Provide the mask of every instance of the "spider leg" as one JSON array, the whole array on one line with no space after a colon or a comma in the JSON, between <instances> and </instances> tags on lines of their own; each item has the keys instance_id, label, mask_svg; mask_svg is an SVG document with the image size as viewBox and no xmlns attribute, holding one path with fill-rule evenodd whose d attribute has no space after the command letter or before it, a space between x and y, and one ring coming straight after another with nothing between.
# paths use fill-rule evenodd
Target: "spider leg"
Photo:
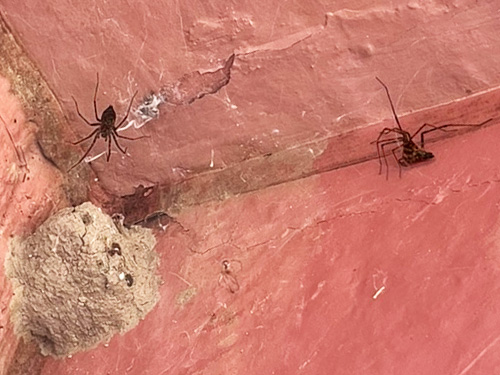
<instances>
[{"instance_id":1,"label":"spider leg","mask_svg":"<svg viewBox=\"0 0 500 375\"><path fill-rule=\"evenodd\" d=\"M138 92L137 90L132 97L129 104L127 111L125 116L117 126L113 128L116 130L122 126L125 121L128 117L132 104Z\"/></svg>"},{"instance_id":2,"label":"spider leg","mask_svg":"<svg viewBox=\"0 0 500 375\"><path fill-rule=\"evenodd\" d=\"M381 156L380 152L379 143L377 143L377 152L379 164L379 175L381 174L382 170L382 165ZM385 158L385 155L384 156Z\"/></svg>"},{"instance_id":3,"label":"spider leg","mask_svg":"<svg viewBox=\"0 0 500 375\"><path fill-rule=\"evenodd\" d=\"M388 164L384 147L387 145L396 143L400 142L404 142L405 137L410 137L406 132L399 128L388 128L386 127L380 132L376 140L369 143L376 143L377 147L377 151L379 162L379 174L381 174L383 169L382 162L383 157L387 172L386 179L388 179ZM391 133L395 133L397 136L393 138L383 138Z\"/></svg>"},{"instance_id":4,"label":"spider leg","mask_svg":"<svg viewBox=\"0 0 500 375\"><path fill-rule=\"evenodd\" d=\"M78 105L76 99L72 96L73 101L74 101L77 113L81 119L83 119L87 125L92 126L98 126L101 124L99 123L91 123L80 113Z\"/></svg>"},{"instance_id":5,"label":"spider leg","mask_svg":"<svg viewBox=\"0 0 500 375\"><path fill-rule=\"evenodd\" d=\"M70 168L68 172L70 171L82 162L89 153L93 147L100 134L98 133L97 133L94 138L92 142L87 150L81 158L79 159L77 163L76 163Z\"/></svg>"},{"instance_id":6,"label":"spider leg","mask_svg":"<svg viewBox=\"0 0 500 375\"><path fill-rule=\"evenodd\" d=\"M393 140L383 144L380 146L381 148L385 163L386 167L386 180L388 180L389 171L389 167L388 164L384 147L388 145L396 143L402 141L399 139L395 140ZM403 146L402 145L398 145L398 146L392 149L393 156L396 158L396 162L397 160L397 158L395 154L395 150L396 150ZM383 168L380 168L380 172L381 174L381 169Z\"/></svg>"},{"instance_id":7,"label":"spider leg","mask_svg":"<svg viewBox=\"0 0 500 375\"><path fill-rule=\"evenodd\" d=\"M87 136L75 142L72 142L73 145L76 145L90 138L100 131L100 129L96 129Z\"/></svg>"},{"instance_id":8,"label":"spider leg","mask_svg":"<svg viewBox=\"0 0 500 375\"><path fill-rule=\"evenodd\" d=\"M379 174L383 173L382 172L382 168L381 153L382 150L382 154L385 160L385 151L383 147L387 145L399 142L402 140L400 138L395 138L391 139L383 140L377 142L377 150L379 162Z\"/></svg>"},{"instance_id":9,"label":"spider leg","mask_svg":"<svg viewBox=\"0 0 500 375\"><path fill-rule=\"evenodd\" d=\"M377 77L375 77L376 79L384 88L388 97L393 115L398 126L399 130L403 130L398 117L395 110L391 97L389 91L388 87Z\"/></svg>"},{"instance_id":10,"label":"spider leg","mask_svg":"<svg viewBox=\"0 0 500 375\"><path fill-rule=\"evenodd\" d=\"M122 149L122 148L119 144L115 135L113 131L111 134L111 135L113 138L115 144L120 151L124 154L126 154L126 150Z\"/></svg>"},{"instance_id":11,"label":"spider leg","mask_svg":"<svg viewBox=\"0 0 500 375\"><path fill-rule=\"evenodd\" d=\"M97 106L96 101L99 84L99 74L97 71L97 81L94 96L94 102L93 100L94 105L94 109L96 120L99 122L101 122L101 119L99 119L97 111Z\"/></svg>"},{"instance_id":12,"label":"spider leg","mask_svg":"<svg viewBox=\"0 0 500 375\"><path fill-rule=\"evenodd\" d=\"M107 139L108 143L108 147L106 161L109 162L111 154L111 138L109 135Z\"/></svg>"},{"instance_id":13,"label":"spider leg","mask_svg":"<svg viewBox=\"0 0 500 375\"><path fill-rule=\"evenodd\" d=\"M426 123L421 126L414 134L411 138L415 137L419 132L421 135L421 146L423 149L424 145L424 135L431 132L438 130L446 132L458 130L459 129L454 129L446 130L446 128L451 127L477 127L482 126L492 120L492 118L489 119L478 124L447 124L439 126L437 126L430 124ZM430 127L430 129L423 131L422 130L426 127Z\"/></svg>"},{"instance_id":14,"label":"spider leg","mask_svg":"<svg viewBox=\"0 0 500 375\"><path fill-rule=\"evenodd\" d=\"M401 175L402 169L400 160L403 158L398 159L395 153L395 151L399 148L403 146L401 145L391 150L394 157L397 162L399 169L399 176L401 179ZM388 178L388 173L387 171L387 177L385 178Z\"/></svg>"},{"instance_id":15,"label":"spider leg","mask_svg":"<svg viewBox=\"0 0 500 375\"><path fill-rule=\"evenodd\" d=\"M379 163L379 174L383 173L382 172L382 163L381 159L383 156L387 169L388 167L385 152L383 148L386 144L394 143L401 140L399 137L397 138L381 139L386 135L392 133L401 134L401 130L397 128L389 128L385 127L379 134L375 141L370 142L370 144L376 143L377 147L377 152ZM383 153L379 152L382 150ZM382 157L381 156L382 153Z\"/></svg>"},{"instance_id":16,"label":"spider leg","mask_svg":"<svg viewBox=\"0 0 500 375\"><path fill-rule=\"evenodd\" d=\"M397 128L389 128L385 127L379 134L379 135L375 141L370 142L370 144L373 144L379 142L383 142L383 138L381 141L381 139L384 135L388 135L390 133L402 134L402 132Z\"/></svg>"},{"instance_id":17,"label":"spider leg","mask_svg":"<svg viewBox=\"0 0 500 375\"><path fill-rule=\"evenodd\" d=\"M116 137L129 140L136 140L144 138L148 138L148 136L132 137L128 137L120 135L116 133Z\"/></svg>"}]
</instances>

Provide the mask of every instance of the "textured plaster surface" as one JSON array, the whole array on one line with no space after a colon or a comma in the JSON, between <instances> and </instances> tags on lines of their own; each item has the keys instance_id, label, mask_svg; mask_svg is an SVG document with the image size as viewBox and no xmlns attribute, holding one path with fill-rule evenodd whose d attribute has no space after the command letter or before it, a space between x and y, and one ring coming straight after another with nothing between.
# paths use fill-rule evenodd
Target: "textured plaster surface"
<instances>
[{"instance_id":1,"label":"textured plaster surface","mask_svg":"<svg viewBox=\"0 0 500 375\"><path fill-rule=\"evenodd\" d=\"M60 188L63 179L44 158L41 154L35 142L35 129L32 123L27 122L19 101L9 92L10 86L7 80L0 78L0 136L1 140L0 153L0 265L0 373L5 373L11 364L15 352L19 347L10 324L8 307L12 294L11 284L6 280L4 264L7 253L9 239L13 236L27 236L53 211L67 204ZM22 356L17 356L16 361L23 362Z\"/></svg>"},{"instance_id":2,"label":"textured plaster surface","mask_svg":"<svg viewBox=\"0 0 500 375\"><path fill-rule=\"evenodd\" d=\"M175 203L176 221L171 221L164 232L157 230L160 273L165 281L158 306L136 329L94 350L62 361L42 360L13 336L7 308L12 293L0 269L0 343L0 369L5 372L51 374L291 374L421 374L480 375L500 372L498 278L499 194L498 121L483 129L427 145L437 158L428 164L404 170L401 180L391 158L389 181L379 174L373 141L384 126L394 126L386 96L374 77L379 76L389 87L405 129L416 130L422 123L477 122L497 116L500 102L498 52L499 3L495 1L422 1L252 2L186 1L144 2L126 6L113 2L32 2L28 4L7 0L0 5L1 13L55 92L68 123L61 133L54 127L62 146L43 150L56 165L71 165L86 149L69 144L92 130L77 117L70 95L74 95L86 117L91 117L96 70L102 78L98 102L100 112L111 103L121 116L136 88L140 92L133 108L148 103L152 120L131 116L134 121L121 135L150 137L125 143L128 155L113 153L109 164L101 157L92 161L92 198L99 203L117 195L108 208L120 207L136 220ZM29 122L13 123L13 101L4 82L0 112L26 156L31 180L1 183L4 224L0 260L3 265L9 235L31 232L58 206L66 204L58 189L62 177L38 155ZM2 132L2 161L22 176L24 165ZM87 185L89 173L82 167L71 178L81 177L79 187ZM228 83L220 76L234 52ZM101 141L91 153L95 157L105 149ZM14 371L34 364L37 371Z\"/></svg>"},{"instance_id":3,"label":"textured plaster surface","mask_svg":"<svg viewBox=\"0 0 500 375\"><path fill-rule=\"evenodd\" d=\"M5 263L7 275L13 286L13 297L10 305L11 319L16 335L28 341L34 341L40 348L41 354L62 358L107 342L114 334L127 332L136 326L157 303L159 279L156 273L158 257L154 251L155 239L150 230L139 227L125 228L122 222L114 220L88 201L80 206L65 208L50 217L28 238L14 238L9 245L9 254Z\"/></svg>"}]
</instances>

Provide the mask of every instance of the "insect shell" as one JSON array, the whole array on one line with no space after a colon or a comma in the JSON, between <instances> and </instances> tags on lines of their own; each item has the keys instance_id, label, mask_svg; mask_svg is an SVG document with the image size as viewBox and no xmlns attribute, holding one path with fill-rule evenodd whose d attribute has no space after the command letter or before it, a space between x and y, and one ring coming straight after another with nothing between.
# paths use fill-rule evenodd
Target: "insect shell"
<instances>
[{"instance_id":1,"label":"insect shell","mask_svg":"<svg viewBox=\"0 0 500 375\"><path fill-rule=\"evenodd\" d=\"M130 274L126 274L125 276L125 280L128 286L130 287L132 286L134 281L132 276Z\"/></svg>"},{"instance_id":2,"label":"insect shell","mask_svg":"<svg viewBox=\"0 0 500 375\"><path fill-rule=\"evenodd\" d=\"M231 270L231 262L227 260L223 260L222 263L222 269L219 278L219 284L224 286L232 293L236 293L240 288L240 286L236 277Z\"/></svg>"},{"instance_id":3,"label":"insect shell","mask_svg":"<svg viewBox=\"0 0 500 375\"><path fill-rule=\"evenodd\" d=\"M122 255L121 248L119 244L115 242L113 242L110 249L108 250L108 254L111 256L117 255L121 256Z\"/></svg>"}]
</instances>

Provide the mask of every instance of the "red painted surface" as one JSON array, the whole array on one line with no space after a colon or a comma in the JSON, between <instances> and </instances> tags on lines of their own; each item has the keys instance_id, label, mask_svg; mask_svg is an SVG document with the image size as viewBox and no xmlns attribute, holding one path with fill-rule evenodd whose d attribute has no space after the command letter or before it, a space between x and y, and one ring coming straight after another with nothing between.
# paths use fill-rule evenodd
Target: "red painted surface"
<instances>
[{"instance_id":1,"label":"red painted surface","mask_svg":"<svg viewBox=\"0 0 500 375\"><path fill-rule=\"evenodd\" d=\"M109 345L64 361L47 361L43 374L129 373L134 374L292 374L493 374L500 370L500 310L498 268L500 171L496 140L500 135L499 127L494 126L465 136L433 144L436 161L404 171L402 179L395 177L397 169L393 164L389 181L377 174L379 165L374 161L272 188L217 204L209 204L184 213L179 219L188 232L175 225L159 236L158 250L161 254L161 272L164 277L161 302L140 326L124 336L114 338ZM234 274L240 286L239 292L232 293L219 282L222 259L241 262L241 269ZM176 296L191 285L199 292L184 306L176 305Z\"/></svg>"},{"instance_id":2,"label":"red painted surface","mask_svg":"<svg viewBox=\"0 0 500 375\"><path fill-rule=\"evenodd\" d=\"M0 374L7 369L17 345L17 340L9 323L9 312L8 307L12 292L11 285L6 279L5 272L3 267L8 248L8 242L11 236L22 236L30 234L58 205L65 204L59 188L61 181L60 177L42 157L33 141L35 128L26 120L19 102L9 91L10 85L4 78L0 78L0 137L1 141L0 152L0 288Z\"/></svg>"},{"instance_id":3,"label":"red painted surface","mask_svg":"<svg viewBox=\"0 0 500 375\"><path fill-rule=\"evenodd\" d=\"M163 283L160 303L137 328L99 348L63 361L46 360L42 375L83 374L427 374L480 375L500 373L499 227L500 167L498 151L499 128L497 120L487 128L428 145L436 158L432 162L404 170L401 180L392 159L389 180L379 175L376 160L325 173L216 203L209 203L181 212L178 221L158 236ZM1 8L54 87L80 137L89 130L76 119L69 97L74 94L90 114L96 69L101 72L103 90L100 105L118 101L124 108L136 85L142 94L192 72L219 69L234 50L236 59L229 86L188 106L164 105L162 117L129 134L151 134L147 143L129 143L131 158L113 155L109 165L101 159L92 164L103 186L118 194L130 193L133 186L176 180L192 172L209 170L212 149L216 168L250 157L345 133L391 117L386 97L373 77L378 74L389 85L400 115L420 108L423 121L450 121L432 108L498 87L498 2L399 2L389 8L385 2L336 3L336 10L323 3L206 3L145 3L124 10L111 3L93 5L59 2L25 5L6 0ZM16 207L6 200L3 205L12 219L2 235L4 245L9 234L37 225L32 221L17 221ZM453 111L453 119L483 120L495 114L469 104L460 115ZM0 357L8 363L16 340L4 329L8 349ZM37 207L44 207L42 186L52 186L48 180L37 179ZM354 143L364 148L379 132L364 132ZM7 321L8 289L2 288L2 323ZM177 302L183 291L197 289L193 297L182 305ZM332 140L314 162L324 163L325 155L336 147ZM221 273L224 258L235 268L230 277ZM238 281L239 290L232 294L227 285ZM496 93L482 93L495 106ZM33 166L39 177L50 173ZM0 252L2 264L6 249L3 245Z\"/></svg>"}]
</instances>

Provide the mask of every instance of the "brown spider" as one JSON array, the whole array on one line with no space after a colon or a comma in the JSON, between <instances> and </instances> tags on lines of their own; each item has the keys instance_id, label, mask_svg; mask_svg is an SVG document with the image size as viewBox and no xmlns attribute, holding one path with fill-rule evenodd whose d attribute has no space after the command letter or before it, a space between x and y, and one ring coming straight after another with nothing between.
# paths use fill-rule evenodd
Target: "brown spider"
<instances>
[{"instance_id":1,"label":"brown spider","mask_svg":"<svg viewBox=\"0 0 500 375\"><path fill-rule=\"evenodd\" d=\"M89 147L81 158L69 169L71 170L83 161L93 147L99 137L102 137L108 144L106 161L109 161L111 153L111 142L112 138L119 151L125 154L126 150L122 149L117 140L119 138L129 140L136 140L144 137L144 136L133 138L120 135L117 131L124 123L128 117L133 101L138 92L135 92L130 101L125 117L115 126L116 118L116 113L112 105L109 105L103 112L100 119L98 116L96 100L99 84L99 75L97 72L97 82L93 100L96 122L94 123L89 122L80 112L76 99L72 96L79 117L84 120L87 125L98 128L93 131L87 136L71 144L76 145L93 137L94 137Z\"/></svg>"},{"instance_id":2,"label":"brown spider","mask_svg":"<svg viewBox=\"0 0 500 375\"><path fill-rule=\"evenodd\" d=\"M405 167L434 158L434 155L424 149L424 135L437 130L444 131L455 131L459 129L445 129L451 127L479 127L491 121L491 118L479 124L448 124L437 126L431 124L425 123L412 135L408 132L403 130L396 112L387 86L377 77L375 77L379 83L383 86L386 92L391 108L393 114L398 127L390 128L384 128L379 134L376 141L372 142L377 144L377 151L380 168L379 169L379 174L382 174L382 156L384 160L386 168L386 178L388 180L389 170L384 147L388 145L397 143L398 145L394 148L391 151L399 167L399 175L401 178L401 166ZM421 139L420 146L416 144L412 139L420 133ZM402 147L402 155L398 158L395 151ZM397 134L394 138L385 138L383 137L391 133ZM429 129L423 131L427 126Z\"/></svg>"}]
</instances>

